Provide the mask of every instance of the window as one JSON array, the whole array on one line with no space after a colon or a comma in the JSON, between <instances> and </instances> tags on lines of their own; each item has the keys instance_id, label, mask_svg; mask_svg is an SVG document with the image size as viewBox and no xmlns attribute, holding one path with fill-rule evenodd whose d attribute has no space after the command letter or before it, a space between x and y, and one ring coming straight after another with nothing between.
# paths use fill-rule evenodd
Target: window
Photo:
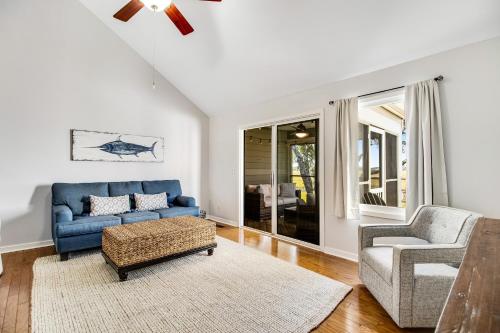
<instances>
[{"instance_id":1,"label":"window","mask_svg":"<svg viewBox=\"0 0 500 333\"><path fill-rule=\"evenodd\" d=\"M358 155L358 172L361 213L365 215L372 215L400 219L404 219L404 209L406 205L406 138L404 112L404 94L401 90L387 94L370 97L359 101L359 125L357 145Z\"/></svg>"}]
</instances>

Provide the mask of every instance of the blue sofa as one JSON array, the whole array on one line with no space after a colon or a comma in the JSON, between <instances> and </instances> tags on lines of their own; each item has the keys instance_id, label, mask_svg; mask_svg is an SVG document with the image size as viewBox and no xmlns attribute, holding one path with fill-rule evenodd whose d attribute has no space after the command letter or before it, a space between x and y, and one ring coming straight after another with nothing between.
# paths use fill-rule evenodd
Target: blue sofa
<instances>
[{"instance_id":1,"label":"blue sofa","mask_svg":"<svg viewBox=\"0 0 500 333\"><path fill-rule=\"evenodd\" d=\"M70 252L99 247L101 246L102 232L105 227L111 226L185 215L199 216L199 209L194 198L182 195L181 187L179 180L161 180L155 181L108 182L95 183L55 183L52 187L52 235L57 253L61 255L61 260L67 260ZM89 216L90 208L89 195L102 196L113 196L130 195L132 212L122 214L105 216ZM133 200L133 193L150 194L156 194L166 192L169 208L152 211L133 211L135 204Z\"/></svg>"}]
</instances>

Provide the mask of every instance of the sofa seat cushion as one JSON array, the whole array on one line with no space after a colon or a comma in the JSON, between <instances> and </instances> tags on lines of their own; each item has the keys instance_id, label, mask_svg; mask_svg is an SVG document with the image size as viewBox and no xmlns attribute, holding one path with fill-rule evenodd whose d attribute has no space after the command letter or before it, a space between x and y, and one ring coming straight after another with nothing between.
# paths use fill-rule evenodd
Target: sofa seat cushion
<instances>
[{"instance_id":1,"label":"sofa seat cushion","mask_svg":"<svg viewBox=\"0 0 500 333\"><path fill-rule=\"evenodd\" d=\"M155 212L147 211L138 211L134 212L127 213L121 214L116 215L121 218L123 224L127 224L132 223L144 221L154 220L158 220L160 217L159 213Z\"/></svg>"},{"instance_id":2,"label":"sofa seat cushion","mask_svg":"<svg viewBox=\"0 0 500 333\"><path fill-rule=\"evenodd\" d=\"M155 212L159 213L161 219L162 218L166 218L180 216L188 215L195 216L199 216L199 207L189 207L173 206L169 207L171 208L167 208L155 210Z\"/></svg>"},{"instance_id":3,"label":"sofa seat cushion","mask_svg":"<svg viewBox=\"0 0 500 333\"><path fill-rule=\"evenodd\" d=\"M75 216L74 221L70 222L58 223L56 226L56 231L57 237L65 237L76 236L95 233L100 233L106 227L108 227L121 224L121 218L116 216Z\"/></svg>"},{"instance_id":4,"label":"sofa seat cushion","mask_svg":"<svg viewBox=\"0 0 500 333\"><path fill-rule=\"evenodd\" d=\"M386 282L392 285L392 278L393 250L392 246L376 246L374 247L365 248L362 252L361 257L362 261L367 264ZM444 264L434 264L415 264L414 273L414 277L415 283L427 282L432 281L454 279L458 270L451 266Z\"/></svg>"}]
</instances>

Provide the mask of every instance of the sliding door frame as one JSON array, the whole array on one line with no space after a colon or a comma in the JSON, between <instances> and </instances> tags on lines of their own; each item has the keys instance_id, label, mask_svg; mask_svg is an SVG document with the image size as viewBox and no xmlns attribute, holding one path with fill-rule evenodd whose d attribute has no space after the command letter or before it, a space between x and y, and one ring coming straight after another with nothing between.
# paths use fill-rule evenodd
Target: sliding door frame
<instances>
[{"instance_id":1,"label":"sliding door frame","mask_svg":"<svg viewBox=\"0 0 500 333\"><path fill-rule=\"evenodd\" d=\"M324 134L324 109L319 109L293 116L276 118L261 122L253 123L239 127L238 138L239 145L238 190L238 226L242 228L269 235L275 238L298 244L309 248L324 250L325 244L324 240L325 238L325 186L324 175L325 171L324 154L325 145ZM320 205L319 209L320 221L320 234L319 236L320 242L319 246L314 244L277 234L277 206L275 203L277 195L277 179L276 175L277 167L277 126L302 121L312 120L313 119L319 119L318 137L319 149L318 160L319 193ZM272 233L267 232L251 228L244 226L244 192L245 188L244 183L245 167L244 154L244 138L245 130L268 126L272 126L272 192L273 196L272 215Z\"/></svg>"}]
</instances>

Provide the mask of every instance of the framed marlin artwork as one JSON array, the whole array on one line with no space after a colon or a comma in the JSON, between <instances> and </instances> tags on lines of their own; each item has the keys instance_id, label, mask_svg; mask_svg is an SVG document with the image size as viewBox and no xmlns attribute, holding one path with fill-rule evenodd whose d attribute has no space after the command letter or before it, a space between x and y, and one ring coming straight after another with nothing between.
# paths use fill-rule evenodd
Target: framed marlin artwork
<instances>
[{"instance_id":1,"label":"framed marlin artwork","mask_svg":"<svg viewBox=\"0 0 500 333\"><path fill-rule=\"evenodd\" d=\"M164 158L164 139L160 137L141 136L135 135L79 130L73 129L71 132L71 160L76 161L99 161L122 162L163 162Z\"/></svg>"}]
</instances>

